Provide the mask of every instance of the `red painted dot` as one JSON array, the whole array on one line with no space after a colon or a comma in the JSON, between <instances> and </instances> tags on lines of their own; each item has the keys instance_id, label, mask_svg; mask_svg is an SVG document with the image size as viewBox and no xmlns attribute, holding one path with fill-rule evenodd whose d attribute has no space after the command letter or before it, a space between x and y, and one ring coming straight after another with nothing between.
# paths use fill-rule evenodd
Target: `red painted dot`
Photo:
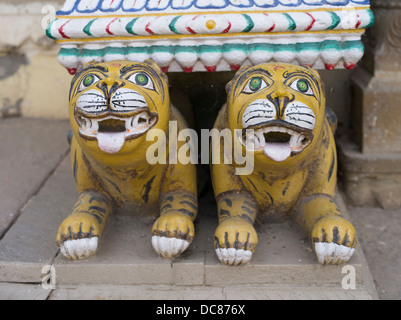
<instances>
[{"instance_id":1,"label":"red painted dot","mask_svg":"<svg viewBox=\"0 0 401 320\"><path fill-rule=\"evenodd\" d=\"M356 64L354 63L344 63L344 67L348 70L351 70L355 68L356 66Z\"/></svg>"},{"instance_id":2,"label":"red painted dot","mask_svg":"<svg viewBox=\"0 0 401 320\"><path fill-rule=\"evenodd\" d=\"M231 70L236 71L238 71L240 69L240 65L238 64L234 64L230 65Z\"/></svg>"},{"instance_id":3,"label":"red painted dot","mask_svg":"<svg viewBox=\"0 0 401 320\"><path fill-rule=\"evenodd\" d=\"M184 72L187 73L191 73L193 71L193 67L183 67Z\"/></svg>"},{"instance_id":4,"label":"red painted dot","mask_svg":"<svg viewBox=\"0 0 401 320\"><path fill-rule=\"evenodd\" d=\"M165 66L167 67L161 67L162 72L166 73L167 71L168 73L169 67L170 66Z\"/></svg>"},{"instance_id":5,"label":"red painted dot","mask_svg":"<svg viewBox=\"0 0 401 320\"><path fill-rule=\"evenodd\" d=\"M325 68L328 70L330 70L330 71L335 69L336 65L332 64L325 64Z\"/></svg>"},{"instance_id":6,"label":"red painted dot","mask_svg":"<svg viewBox=\"0 0 401 320\"><path fill-rule=\"evenodd\" d=\"M70 75L75 75L77 71L77 68L67 68L67 72L68 71Z\"/></svg>"},{"instance_id":7,"label":"red painted dot","mask_svg":"<svg viewBox=\"0 0 401 320\"><path fill-rule=\"evenodd\" d=\"M217 67L215 66L206 66L207 71L210 72L215 72Z\"/></svg>"}]
</instances>

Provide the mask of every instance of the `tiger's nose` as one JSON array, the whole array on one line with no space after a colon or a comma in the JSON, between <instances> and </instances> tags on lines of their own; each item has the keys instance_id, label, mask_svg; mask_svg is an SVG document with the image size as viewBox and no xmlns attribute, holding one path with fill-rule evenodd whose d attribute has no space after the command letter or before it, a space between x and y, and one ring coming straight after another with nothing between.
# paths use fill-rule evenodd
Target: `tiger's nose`
<instances>
[{"instance_id":1,"label":"tiger's nose","mask_svg":"<svg viewBox=\"0 0 401 320\"><path fill-rule=\"evenodd\" d=\"M111 97L112 95L116 90L124 85L124 82L121 80L113 78L105 78L100 85L102 89L107 97Z\"/></svg>"},{"instance_id":2,"label":"tiger's nose","mask_svg":"<svg viewBox=\"0 0 401 320\"><path fill-rule=\"evenodd\" d=\"M280 100L286 98L290 99L292 96L292 94L283 86L277 86L271 96L274 100L278 99Z\"/></svg>"},{"instance_id":3,"label":"tiger's nose","mask_svg":"<svg viewBox=\"0 0 401 320\"><path fill-rule=\"evenodd\" d=\"M121 80L108 77L109 78L104 79L101 84L102 87L110 87L118 85L121 85L122 83L122 81Z\"/></svg>"}]
</instances>

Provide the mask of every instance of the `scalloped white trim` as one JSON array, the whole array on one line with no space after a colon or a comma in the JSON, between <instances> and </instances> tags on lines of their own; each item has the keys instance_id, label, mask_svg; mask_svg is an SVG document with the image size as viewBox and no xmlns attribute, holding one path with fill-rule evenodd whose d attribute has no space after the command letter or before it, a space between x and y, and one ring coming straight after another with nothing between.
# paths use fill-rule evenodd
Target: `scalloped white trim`
<instances>
[{"instance_id":1,"label":"scalloped white trim","mask_svg":"<svg viewBox=\"0 0 401 320\"><path fill-rule=\"evenodd\" d=\"M91 237L93 238L88 238L73 240L66 240L60 248L61 253L67 258L74 260L87 258L92 255L95 254L98 246L98 237Z\"/></svg>"},{"instance_id":2,"label":"scalloped white trim","mask_svg":"<svg viewBox=\"0 0 401 320\"><path fill-rule=\"evenodd\" d=\"M154 249L158 254L164 258L171 258L177 256L186 250L190 244L191 243L185 240L174 238L169 238L165 237L153 236L152 239L152 245Z\"/></svg>"},{"instance_id":3,"label":"scalloped white trim","mask_svg":"<svg viewBox=\"0 0 401 320\"><path fill-rule=\"evenodd\" d=\"M215 250L215 251L219 259L223 264L230 265L234 265L234 266L242 264L246 264L251 260L252 256L252 252L248 250L229 248L228 249L224 248L219 248Z\"/></svg>"},{"instance_id":4,"label":"scalloped white trim","mask_svg":"<svg viewBox=\"0 0 401 320\"><path fill-rule=\"evenodd\" d=\"M317 242L315 245L315 250L319 263L324 264L338 264L346 262L351 258L355 251L355 248L351 248L333 243Z\"/></svg>"}]
</instances>

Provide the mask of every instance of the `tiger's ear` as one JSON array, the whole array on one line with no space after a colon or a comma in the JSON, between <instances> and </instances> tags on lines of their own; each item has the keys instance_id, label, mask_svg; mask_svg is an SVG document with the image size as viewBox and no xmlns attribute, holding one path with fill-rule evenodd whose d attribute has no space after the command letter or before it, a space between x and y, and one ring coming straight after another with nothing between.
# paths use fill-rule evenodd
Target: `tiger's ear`
<instances>
[{"instance_id":1,"label":"tiger's ear","mask_svg":"<svg viewBox=\"0 0 401 320\"><path fill-rule=\"evenodd\" d=\"M227 82L226 88L226 92L228 96L230 95L234 85L238 78L246 71L252 67L249 65L244 65L246 66L242 66L236 73L232 80L228 83Z\"/></svg>"},{"instance_id":2,"label":"tiger's ear","mask_svg":"<svg viewBox=\"0 0 401 320\"><path fill-rule=\"evenodd\" d=\"M316 70L310 67L304 67L307 68L310 73L312 73L313 77L317 80L321 87L321 94L325 97L326 97L325 84L322 80L322 79L319 72Z\"/></svg>"},{"instance_id":3,"label":"tiger's ear","mask_svg":"<svg viewBox=\"0 0 401 320\"><path fill-rule=\"evenodd\" d=\"M150 59L147 59L143 62L146 64L152 69L154 69L163 81L165 81L167 84L168 86L168 78L166 74L162 71L158 64L154 62L154 61Z\"/></svg>"},{"instance_id":4,"label":"tiger's ear","mask_svg":"<svg viewBox=\"0 0 401 320\"><path fill-rule=\"evenodd\" d=\"M101 62L95 61L97 60L93 60L84 64L80 64L78 68L76 73L78 74L89 67L100 63Z\"/></svg>"}]
</instances>

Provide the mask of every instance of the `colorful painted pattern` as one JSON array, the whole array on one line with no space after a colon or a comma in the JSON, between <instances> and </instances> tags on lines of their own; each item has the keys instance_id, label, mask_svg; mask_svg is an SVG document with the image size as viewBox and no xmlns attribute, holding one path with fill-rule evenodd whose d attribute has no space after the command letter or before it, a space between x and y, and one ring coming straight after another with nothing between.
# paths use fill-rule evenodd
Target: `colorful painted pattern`
<instances>
[{"instance_id":1,"label":"colorful painted pattern","mask_svg":"<svg viewBox=\"0 0 401 320\"><path fill-rule=\"evenodd\" d=\"M241 10L245 8L270 9L295 8L305 7L307 8L325 6L339 7L348 5L359 6L363 5L368 6L370 0L67 0L63 8L58 13L58 15L83 14L90 14L97 13L101 15L120 12L126 13L145 12L171 11L192 10L214 10L218 9L233 10Z\"/></svg>"},{"instance_id":2,"label":"colorful painted pattern","mask_svg":"<svg viewBox=\"0 0 401 320\"><path fill-rule=\"evenodd\" d=\"M125 59L141 62L149 58L153 59L166 71L186 72L197 71L220 71L237 70L242 64L256 64L277 61L312 66L317 69L353 68L361 58L364 50L360 39L365 30L373 24L374 16L367 0L157 0L66 0L64 7L58 13L57 19L50 23L46 32L48 36L62 44L58 60L73 74L79 64L93 60L108 61L115 59Z\"/></svg>"},{"instance_id":3,"label":"colorful painted pattern","mask_svg":"<svg viewBox=\"0 0 401 320\"><path fill-rule=\"evenodd\" d=\"M124 59L141 62L151 58L162 67L163 71L180 72L205 71L213 72L217 71L238 70L241 65L249 64L254 65L274 61L278 61L308 66L318 69L326 69L331 70L339 68L353 69L364 53L364 47L360 39L328 40L320 42L309 42L305 39L299 39L299 43L284 44L278 43L276 39L269 39L272 41L259 42L255 39L247 40L250 42L232 43L188 43L182 42L170 43L160 42L150 46L145 43L137 42L124 44L120 43L115 43L105 46L98 44L90 44L81 46L73 45L63 45L59 54L59 60L61 64L67 67L72 74L80 64L94 60L99 61L110 61L120 59Z\"/></svg>"},{"instance_id":4,"label":"colorful painted pattern","mask_svg":"<svg viewBox=\"0 0 401 320\"><path fill-rule=\"evenodd\" d=\"M307 32L353 29L364 29L369 27L373 24L374 18L372 11L368 9L355 10L355 19L351 20L347 12L326 11L310 12L268 13L267 12L257 13L193 15L146 16L126 17L107 17L72 19L65 18L56 20L51 23L47 31L48 36L57 40L80 39L87 39L142 36L149 37L153 36L202 35L206 36L245 33Z\"/></svg>"}]
</instances>

